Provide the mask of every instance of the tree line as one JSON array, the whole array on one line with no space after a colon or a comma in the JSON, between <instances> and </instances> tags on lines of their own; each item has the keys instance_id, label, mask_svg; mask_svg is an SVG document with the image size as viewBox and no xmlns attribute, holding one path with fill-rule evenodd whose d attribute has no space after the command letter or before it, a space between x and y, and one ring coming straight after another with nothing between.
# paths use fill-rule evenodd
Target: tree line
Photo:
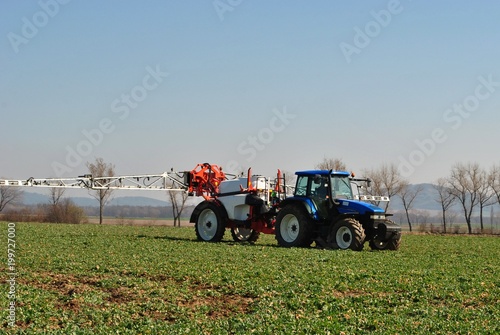
<instances>
[{"instance_id":1,"label":"tree line","mask_svg":"<svg viewBox=\"0 0 500 335\"><path fill-rule=\"evenodd\" d=\"M0 220L18 222L40 222L63 223L70 223L74 224L85 223L89 221L88 217L99 217L100 207L92 206L78 206L69 198L64 198L55 206L50 203L31 205L26 205L18 204L10 206L9 209L1 213ZM108 218L123 219L127 218L148 219L174 219L173 214L173 209L171 206L121 205L107 205L103 211L103 217ZM183 211L182 218L188 218L194 208L193 206L186 206ZM176 224L179 225L180 217Z\"/></svg>"}]
</instances>

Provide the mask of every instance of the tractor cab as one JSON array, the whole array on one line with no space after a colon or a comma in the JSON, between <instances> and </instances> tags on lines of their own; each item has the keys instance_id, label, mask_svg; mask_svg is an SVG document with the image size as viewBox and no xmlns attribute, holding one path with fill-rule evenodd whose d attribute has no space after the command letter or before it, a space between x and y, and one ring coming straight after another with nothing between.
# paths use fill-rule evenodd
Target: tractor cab
<instances>
[{"instance_id":1,"label":"tractor cab","mask_svg":"<svg viewBox=\"0 0 500 335\"><path fill-rule=\"evenodd\" d=\"M297 180L294 197L301 198L309 204L310 212L316 220L327 220L337 216L344 211L339 211L339 207L342 207L342 203L338 201L344 200L343 203L347 200L353 200L354 198L350 181L350 175L348 172L340 171L316 170L309 170L296 172Z\"/></svg>"},{"instance_id":2,"label":"tractor cab","mask_svg":"<svg viewBox=\"0 0 500 335\"><path fill-rule=\"evenodd\" d=\"M345 172L321 170L311 170L307 171L300 171L296 173L297 177L297 181L294 195L301 197L314 197L320 199L336 199L340 198L349 199L353 199L353 195L349 178L349 173Z\"/></svg>"},{"instance_id":3,"label":"tractor cab","mask_svg":"<svg viewBox=\"0 0 500 335\"><path fill-rule=\"evenodd\" d=\"M376 206L366 202L359 201L353 193L353 190L350 173L344 171L314 170L296 172L297 180L294 197L301 198L305 201L310 203L310 212L316 220L332 219L341 214L362 215L373 214L384 215L384 210ZM356 189L357 193L360 190Z\"/></svg>"}]
</instances>

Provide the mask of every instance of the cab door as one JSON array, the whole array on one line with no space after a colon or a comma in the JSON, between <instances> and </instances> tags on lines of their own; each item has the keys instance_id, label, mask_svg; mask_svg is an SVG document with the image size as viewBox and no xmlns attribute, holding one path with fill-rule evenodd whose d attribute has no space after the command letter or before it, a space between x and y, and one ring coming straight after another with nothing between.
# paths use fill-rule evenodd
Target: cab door
<instances>
[{"instance_id":1,"label":"cab door","mask_svg":"<svg viewBox=\"0 0 500 335\"><path fill-rule=\"evenodd\" d=\"M329 207L330 207L328 177L326 176L320 176L316 175L310 177L309 190L309 196L312 200L316 207L319 217L324 220L328 219L329 215Z\"/></svg>"}]
</instances>

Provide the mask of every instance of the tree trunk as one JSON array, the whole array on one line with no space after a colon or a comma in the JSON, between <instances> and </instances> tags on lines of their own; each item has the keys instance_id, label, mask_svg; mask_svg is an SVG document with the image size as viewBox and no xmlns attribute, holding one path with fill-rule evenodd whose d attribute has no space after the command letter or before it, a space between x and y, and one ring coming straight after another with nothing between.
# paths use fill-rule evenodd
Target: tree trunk
<instances>
[{"instance_id":1,"label":"tree trunk","mask_svg":"<svg viewBox=\"0 0 500 335\"><path fill-rule=\"evenodd\" d=\"M174 223L174 227L178 226L177 225L177 220L176 207L176 203L173 202L172 205L172 212Z\"/></svg>"},{"instance_id":2,"label":"tree trunk","mask_svg":"<svg viewBox=\"0 0 500 335\"><path fill-rule=\"evenodd\" d=\"M442 214L443 224L443 230L445 234L446 232L446 212L443 208Z\"/></svg>"},{"instance_id":3,"label":"tree trunk","mask_svg":"<svg viewBox=\"0 0 500 335\"><path fill-rule=\"evenodd\" d=\"M176 204L174 214L174 227L178 227L182 226L180 224L180 213L179 208Z\"/></svg>"},{"instance_id":4,"label":"tree trunk","mask_svg":"<svg viewBox=\"0 0 500 335\"><path fill-rule=\"evenodd\" d=\"M175 221L176 219L177 223L177 227L178 227L182 226L180 224L180 216L178 212L176 215Z\"/></svg>"},{"instance_id":5,"label":"tree trunk","mask_svg":"<svg viewBox=\"0 0 500 335\"><path fill-rule=\"evenodd\" d=\"M412 232L412 227L409 215L408 210L405 210L407 219L407 221L409 225L410 232Z\"/></svg>"},{"instance_id":6,"label":"tree trunk","mask_svg":"<svg viewBox=\"0 0 500 335\"><path fill-rule=\"evenodd\" d=\"M103 222L103 208L102 204L100 204L99 213L99 224L102 224Z\"/></svg>"},{"instance_id":7,"label":"tree trunk","mask_svg":"<svg viewBox=\"0 0 500 335\"><path fill-rule=\"evenodd\" d=\"M179 206L177 202L174 197L174 201L172 203L172 212L174 220L174 227L180 227L180 213Z\"/></svg>"},{"instance_id":8,"label":"tree trunk","mask_svg":"<svg viewBox=\"0 0 500 335\"><path fill-rule=\"evenodd\" d=\"M482 234L484 229L483 222L483 206L480 205L480 226L481 232Z\"/></svg>"},{"instance_id":9,"label":"tree trunk","mask_svg":"<svg viewBox=\"0 0 500 335\"><path fill-rule=\"evenodd\" d=\"M471 234L472 234L471 219L472 211L472 207L470 212L469 212L465 204L463 202L462 204L464 211L464 215L468 228L468 233Z\"/></svg>"}]
</instances>

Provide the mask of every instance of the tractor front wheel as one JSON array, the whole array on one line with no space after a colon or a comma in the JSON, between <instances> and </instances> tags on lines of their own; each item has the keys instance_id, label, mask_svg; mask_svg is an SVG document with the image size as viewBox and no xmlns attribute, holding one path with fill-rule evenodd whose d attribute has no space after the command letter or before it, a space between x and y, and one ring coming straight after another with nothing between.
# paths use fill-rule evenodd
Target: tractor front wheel
<instances>
[{"instance_id":1,"label":"tractor front wheel","mask_svg":"<svg viewBox=\"0 0 500 335\"><path fill-rule=\"evenodd\" d=\"M310 234L311 226L310 219L302 208L292 205L288 205L279 211L276 221L276 238L280 246L287 247L304 247L310 240Z\"/></svg>"},{"instance_id":2,"label":"tractor front wheel","mask_svg":"<svg viewBox=\"0 0 500 335\"><path fill-rule=\"evenodd\" d=\"M399 232L394 234L390 239L386 241L382 241L376 236L371 240L369 242L370 248L373 250L398 250L400 246L401 242L401 233Z\"/></svg>"},{"instance_id":3,"label":"tractor front wheel","mask_svg":"<svg viewBox=\"0 0 500 335\"><path fill-rule=\"evenodd\" d=\"M222 240L225 230L225 223L223 219L222 212L219 207L215 204L209 201L205 201L199 205L200 212L196 221L195 225L195 229L198 240L208 242L218 242Z\"/></svg>"},{"instance_id":4,"label":"tractor front wheel","mask_svg":"<svg viewBox=\"0 0 500 335\"><path fill-rule=\"evenodd\" d=\"M327 240L328 244L334 249L350 249L356 251L361 251L363 248L365 240L365 233L363 228L361 224L356 220L352 218L346 218L337 222L333 225Z\"/></svg>"}]
</instances>

